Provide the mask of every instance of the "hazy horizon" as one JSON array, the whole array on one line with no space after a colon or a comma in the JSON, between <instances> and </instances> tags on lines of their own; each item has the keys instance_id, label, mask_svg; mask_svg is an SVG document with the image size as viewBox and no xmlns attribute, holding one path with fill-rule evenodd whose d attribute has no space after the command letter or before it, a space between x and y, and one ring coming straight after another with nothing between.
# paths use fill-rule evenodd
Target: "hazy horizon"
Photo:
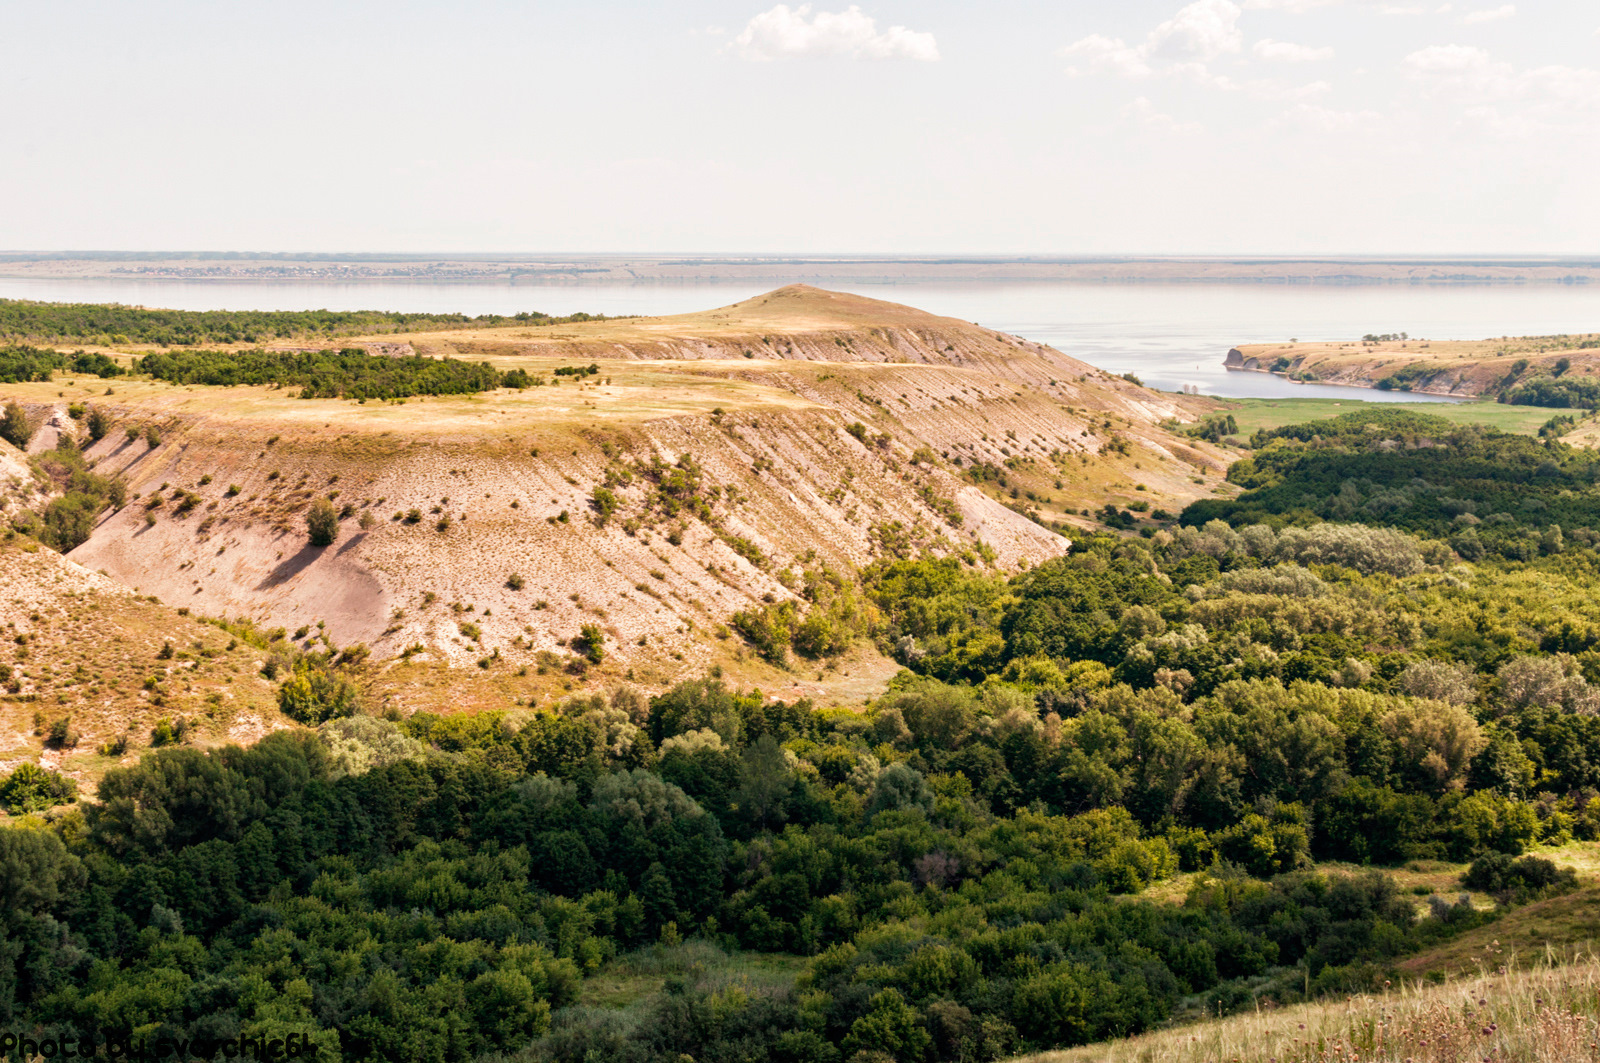
<instances>
[{"instance_id":1,"label":"hazy horizon","mask_svg":"<svg viewBox=\"0 0 1600 1063\"><path fill-rule=\"evenodd\" d=\"M1525 260L1554 264L1600 259L1600 247L1593 251L1476 253L1472 252L1358 252L1300 253L1285 251L1195 252L1191 253L1129 252L1078 253L1064 252L950 252L928 251L919 253L709 249L702 251L561 250L500 252L477 250L446 251L425 249L400 251L215 248L193 249L151 247L122 249L72 248L0 248L0 260L29 261L101 259L240 258L271 258L339 261L434 260L505 262L576 262L588 260L639 259L668 262L712 262L722 260L778 262L788 259L811 261L1006 262L1072 263L1215 262L1363 262L1389 264L1462 262L1507 264Z\"/></svg>"}]
</instances>

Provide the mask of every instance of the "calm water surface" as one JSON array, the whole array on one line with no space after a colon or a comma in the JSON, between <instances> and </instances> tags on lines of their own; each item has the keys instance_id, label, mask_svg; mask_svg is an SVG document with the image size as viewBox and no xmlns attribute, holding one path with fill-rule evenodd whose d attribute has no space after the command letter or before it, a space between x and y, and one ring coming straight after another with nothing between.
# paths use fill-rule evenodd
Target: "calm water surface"
<instances>
[{"instance_id":1,"label":"calm water surface","mask_svg":"<svg viewBox=\"0 0 1600 1063\"><path fill-rule=\"evenodd\" d=\"M1298 385L1263 374L1226 371L1221 364L1230 346L1254 342L1357 338L1366 333L1405 332L1414 337L1440 340L1600 331L1600 286L1489 286L1178 284L1084 284L1009 282L866 283L842 280L817 283L972 321L1041 342L1115 373L1134 372L1149 385L1174 391L1189 386L1212 395L1268 397L1342 397L1386 401L1427 401L1427 397L1318 385ZM507 314L521 311L664 314L707 309L735 302L775 287L774 282L582 283L549 284L385 282L335 283L132 280L49 281L0 278L0 297L55 301L114 302L185 309L358 309Z\"/></svg>"}]
</instances>

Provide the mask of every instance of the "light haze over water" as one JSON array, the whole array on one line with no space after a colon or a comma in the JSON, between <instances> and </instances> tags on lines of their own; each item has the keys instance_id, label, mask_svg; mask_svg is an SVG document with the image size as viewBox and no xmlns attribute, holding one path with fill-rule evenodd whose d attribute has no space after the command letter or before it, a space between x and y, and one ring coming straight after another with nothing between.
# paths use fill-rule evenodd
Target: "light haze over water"
<instances>
[{"instance_id":1,"label":"light haze over water","mask_svg":"<svg viewBox=\"0 0 1600 1063\"><path fill-rule=\"evenodd\" d=\"M1546 285L1097 284L1005 281L872 283L822 280L811 282L958 318L1034 340L1115 373L1135 372L1147 385L1171 391L1196 386L1204 394L1241 397L1334 397L1386 401L1426 401L1431 397L1324 385L1299 385L1266 374L1226 371L1222 360L1234 344L1290 340L1349 340L1370 333L1397 333L1437 340L1600 331L1600 287ZM712 309L778 287L772 281L603 283L407 282L310 283L290 281L74 280L0 279L0 297L73 302L112 302L192 310L368 310L513 314L522 311L657 315Z\"/></svg>"}]
</instances>

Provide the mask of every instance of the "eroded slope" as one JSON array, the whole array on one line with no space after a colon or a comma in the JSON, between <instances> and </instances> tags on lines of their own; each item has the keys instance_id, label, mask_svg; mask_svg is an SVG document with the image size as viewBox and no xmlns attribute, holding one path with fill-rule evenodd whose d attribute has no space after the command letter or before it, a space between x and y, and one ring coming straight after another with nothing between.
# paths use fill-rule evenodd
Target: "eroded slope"
<instances>
[{"instance_id":1,"label":"eroded slope","mask_svg":"<svg viewBox=\"0 0 1600 1063\"><path fill-rule=\"evenodd\" d=\"M600 627L607 662L583 682L627 677L656 685L738 656L724 625L736 611L796 598L803 569L848 572L876 558L932 549L1011 569L1065 552L1064 530L1107 504L1177 507L1218 487L1226 453L1166 432L1162 420L1187 417L1180 397L1151 392L1041 346L908 308L796 286L702 316L406 336L417 351L480 358L545 377L559 365L595 362L598 373L549 386L392 403L300 399L274 388L176 386L145 380L56 382L0 388L60 431L80 434L66 407L87 401L112 414L114 430L84 451L99 472L123 475L131 498L72 553L77 562L200 614L247 617L293 630L318 624L337 644L368 643L379 660L407 654L405 668L456 667L477 678L560 673L584 624ZM303 513L319 495L344 510L338 542L326 549L307 545Z\"/></svg>"}]
</instances>

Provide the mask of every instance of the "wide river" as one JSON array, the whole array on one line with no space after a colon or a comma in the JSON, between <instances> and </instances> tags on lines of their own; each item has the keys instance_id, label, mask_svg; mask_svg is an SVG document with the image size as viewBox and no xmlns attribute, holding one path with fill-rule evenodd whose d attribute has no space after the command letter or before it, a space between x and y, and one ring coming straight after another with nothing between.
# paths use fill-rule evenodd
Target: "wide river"
<instances>
[{"instance_id":1,"label":"wide river","mask_svg":"<svg viewBox=\"0 0 1600 1063\"><path fill-rule=\"evenodd\" d=\"M1229 348L1240 343L1357 338L1368 333L1400 333L1437 340L1600 331L1600 286L1300 285L1248 284L1094 284L1007 282L870 283L825 281L821 284L961 318L1041 342L1115 373L1134 372L1148 385L1172 391L1192 387L1206 394L1243 397L1337 397L1389 401L1427 401L1427 397L1364 389L1295 384L1265 374L1226 371L1222 362ZM111 302L184 309L358 309L507 314L522 311L656 315L707 309L735 302L777 286L772 282L606 283L549 284L384 282L334 283L131 280L56 281L0 278L0 297L54 301Z\"/></svg>"}]
</instances>

